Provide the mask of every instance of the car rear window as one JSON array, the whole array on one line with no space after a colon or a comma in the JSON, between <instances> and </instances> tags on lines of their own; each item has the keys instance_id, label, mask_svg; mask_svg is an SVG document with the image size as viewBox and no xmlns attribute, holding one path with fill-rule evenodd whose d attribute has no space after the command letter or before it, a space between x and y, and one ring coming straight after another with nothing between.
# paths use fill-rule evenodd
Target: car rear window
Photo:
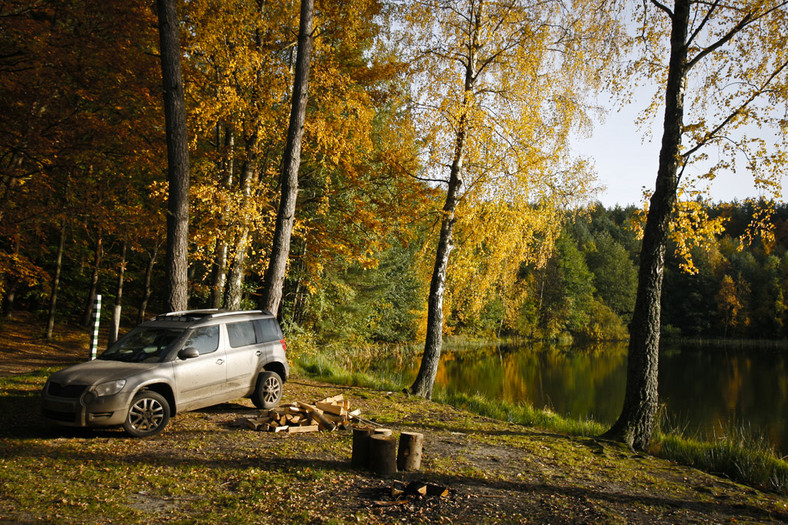
<instances>
[{"instance_id":1,"label":"car rear window","mask_svg":"<svg viewBox=\"0 0 788 525\"><path fill-rule=\"evenodd\" d=\"M255 321L255 323L257 330L257 341L260 343L276 341L282 339L281 332L274 318L269 318L267 319L259 319Z\"/></svg>"},{"instance_id":2,"label":"car rear window","mask_svg":"<svg viewBox=\"0 0 788 525\"><path fill-rule=\"evenodd\" d=\"M245 322L230 323L226 325L229 339L230 346L236 348L257 343L256 342L255 330L252 321L243 321Z\"/></svg>"}]
</instances>

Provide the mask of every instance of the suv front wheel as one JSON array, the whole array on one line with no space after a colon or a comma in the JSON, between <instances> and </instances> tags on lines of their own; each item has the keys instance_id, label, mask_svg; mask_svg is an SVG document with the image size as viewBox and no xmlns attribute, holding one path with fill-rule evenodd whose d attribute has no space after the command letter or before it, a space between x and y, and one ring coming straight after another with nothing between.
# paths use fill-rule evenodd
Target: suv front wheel
<instances>
[{"instance_id":1,"label":"suv front wheel","mask_svg":"<svg viewBox=\"0 0 788 525\"><path fill-rule=\"evenodd\" d=\"M163 396L156 392L148 390L143 390L135 395L132 401L125 421L123 425L126 432L134 437L145 437L152 436L162 431L169 421L170 415L170 407L168 402Z\"/></svg>"},{"instance_id":2,"label":"suv front wheel","mask_svg":"<svg viewBox=\"0 0 788 525\"><path fill-rule=\"evenodd\" d=\"M251 397L253 404L260 409L270 409L278 406L282 396L283 384L281 377L276 372L270 371L263 371L258 378L256 387Z\"/></svg>"}]
</instances>

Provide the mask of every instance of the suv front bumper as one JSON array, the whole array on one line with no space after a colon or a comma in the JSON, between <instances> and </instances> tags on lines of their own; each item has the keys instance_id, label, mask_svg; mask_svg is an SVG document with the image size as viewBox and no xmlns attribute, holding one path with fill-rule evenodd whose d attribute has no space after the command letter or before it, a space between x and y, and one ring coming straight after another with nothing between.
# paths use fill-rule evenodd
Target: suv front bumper
<instances>
[{"instance_id":1,"label":"suv front bumper","mask_svg":"<svg viewBox=\"0 0 788 525\"><path fill-rule=\"evenodd\" d=\"M61 425L76 427L89 427L114 426L124 424L130 399L132 393L122 391L115 395L98 397L86 386L81 392L62 392L63 395L54 395L50 393L50 385L48 382L42 394L41 410L43 415L46 419Z\"/></svg>"}]
</instances>

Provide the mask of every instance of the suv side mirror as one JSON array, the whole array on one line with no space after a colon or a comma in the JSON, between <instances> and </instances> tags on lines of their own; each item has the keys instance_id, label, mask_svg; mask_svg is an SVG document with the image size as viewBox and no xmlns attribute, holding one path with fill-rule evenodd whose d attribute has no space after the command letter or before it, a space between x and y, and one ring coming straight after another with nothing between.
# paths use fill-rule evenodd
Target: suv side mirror
<instances>
[{"instance_id":1,"label":"suv side mirror","mask_svg":"<svg viewBox=\"0 0 788 525\"><path fill-rule=\"evenodd\" d=\"M199 357L200 354L198 349L194 347L186 347L188 348L181 349L178 353L178 357L183 360L188 359Z\"/></svg>"}]
</instances>

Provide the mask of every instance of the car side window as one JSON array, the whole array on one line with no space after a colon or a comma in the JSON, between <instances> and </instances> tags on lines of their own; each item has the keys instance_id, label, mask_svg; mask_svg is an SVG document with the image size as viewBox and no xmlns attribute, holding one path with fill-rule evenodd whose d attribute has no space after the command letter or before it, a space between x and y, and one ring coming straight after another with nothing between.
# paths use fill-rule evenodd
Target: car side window
<instances>
[{"instance_id":1,"label":"car side window","mask_svg":"<svg viewBox=\"0 0 788 525\"><path fill-rule=\"evenodd\" d=\"M255 344L256 340L254 327L252 321L244 321L246 322L230 323L226 325L229 339L230 346L236 348L248 345Z\"/></svg>"},{"instance_id":2,"label":"car side window","mask_svg":"<svg viewBox=\"0 0 788 525\"><path fill-rule=\"evenodd\" d=\"M219 337L219 327L216 325L194 329L189 337L189 338L183 346L183 348L193 347L197 349L201 355L211 353L216 351L218 347Z\"/></svg>"},{"instance_id":3,"label":"car side window","mask_svg":"<svg viewBox=\"0 0 788 525\"><path fill-rule=\"evenodd\" d=\"M261 343L277 341L283 338L275 320L271 318L266 319L260 319L255 322L258 334L257 342Z\"/></svg>"}]
</instances>

